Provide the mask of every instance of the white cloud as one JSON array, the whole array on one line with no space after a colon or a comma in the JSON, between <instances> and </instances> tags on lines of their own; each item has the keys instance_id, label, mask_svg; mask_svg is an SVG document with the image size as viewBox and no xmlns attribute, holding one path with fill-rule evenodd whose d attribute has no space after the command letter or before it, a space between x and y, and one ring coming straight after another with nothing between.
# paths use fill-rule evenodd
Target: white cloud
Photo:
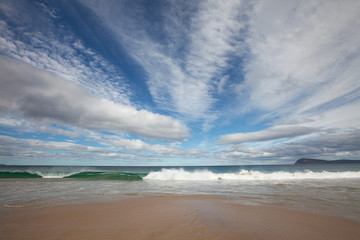
<instances>
[{"instance_id":1,"label":"white cloud","mask_svg":"<svg viewBox=\"0 0 360 240\"><path fill-rule=\"evenodd\" d=\"M20 163L25 164L30 160L32 165L37 163L42 164L49 164L49 160L50 160L56 163L69 164L89 163L94 164L102 154L109 152L105 148L89 146L68 142L62 142L45 140L31 139L24 139L0 135L0 157L2 161L11 164L15 164Z\"/></svg>"},{"instance_id":2,"label":"white cloud","mask_svg":"<svg viewBox=\"0 0 360 240\"><path fill-rule=\"evenodd\" d=\"M344 132L333 131L332 133L322 133L316 136L299 138L295 141L289 141L278 144L273 144L270 148L269 146L259 147L253 147L245 145L233 145L216 153L219 158L236 161L252 159L255 160L261 160L263 165L267 161L275 163L280 163L286 161L293 162L300 158L307 157L333 160L341 158L354 159L359 159L360 155L360 133L359 129L351 129Z\"/></svg>"},{"instance_id":3,"label":"white cloud","mask_svg":"<svg viewBox=\"0 0 360 240\"><path fill-rule=\"evenodd\" d=\"M360 117L358 113L360 108L360 83L358 77L358 67L360 63L360 32L355 30L360 28L360 2L352 1L319 1L310 2L288 1L261 1L255 4L255 14L251 15L249 29L250 34L247 42L251 53L246 63L244 82L238 85L240 89L234 88L239 94L242 109L256 109L265 113L257 120L269 122L273 120L271 128L258 132L229 134L221 137L218 143L225 144L233 144L245 142L270 141L281 138L291 138L312 133L311 137L315 137L320 145L320 140L327 140L324 136L328 135L334 137L359 128ZM260 147L254 150L254 155L271 151ZM244 151L237 154L247 154L249 150ZM282 155L291 154L285 151ZM310 150L312 145L306 145ZM337 132L333 136L330 132Z\"/></svg>"},{"instance_id":4,"label":"white cloud","mask_svg":"<svg viewBox=\"0 0 360 240\"><path fill-rule=\"evenodd\" d=\"M280 127L269 129L261 130L263 131L253 132L241 133L229 134L221 136L219 141L217 141L217 144L234 144L250 142L269 141L284 138L290 138L310 134L316 131L314 128L294 126L288 127Z\"/></svg>"},{"instance_id":5,"label":"white cloud","mask_svg":"<svg viewBox=\"0 0 360 240\"><path fill-rule=\"evenodd\" d=\"M257 5L256 12L251 21L250 30L251 34L248 42L252 55L248 62L244 84L250 95L250 106L267 111L280 112L284 114L294 113L295 109L302 111L332 100L337 97L347 94L360 86L357 75L360 58L360 32L355 30L360 28L360 3L356 1L313 1L309 2L287 1L275 1L269 2L265 1Z\"/></svg>"},{"instance_id":6,"label":"white cloud","mask_svg":"<svg viewBox=\"0 0 360 240\"><path fill-rule=\"evenodd\" d=\"M98 147L85 145L80 143L65 141L55 141L32 139L24 139L0 135L0 159L4 162L11 164L31 160L32 164L45 162L49 165L49 159L57 163L69 164L94 164L98 163L132 165L147 165L163 163L164 159L168 160L167 164L172 163L173 165L178 164L183 161L187 161L193 159L209 159L208 151L204 150L188 149L181 149L171 146L156 144L150 144L138 139L126 139L113 135L102 138L97 142L102 145Z\"/></svg>"},{"instance_id":7,"label":"white cloud","mask_svg":"<svg viewBox=\"0 0 360 240\"><path fill-rule=\"evenodd\" d=\"M15 26L9 26L6 21L0 20L0 50L1 54L25 62L34 66L54 73L64 79L78 83L92 94L112 101L129 105L132 93L123 78L121 71L108 62L108 61L88 47L80 40L76 36L64 23L58 24L54 23L56 9L48 9L45 4L31 5L37 13L36 18L32 17L33 12L26 14L26 3L22 3L17 5L12 2L8 2L0 5L0 9ZM16 31L21 28L21 32ZM36 7L40 5L40 9Z\"/></svg>"},{"instance_id":8,"label":"white cloud","mask_svg":"<svg viewBox=\"0 0 360 240\"><path fill-rule=\"evenodd\" d=\"M217 90L218 94L220 94L224 93L224 88L227 83L229 79L229 75L225 75L225 76L221 78L219 82L217 84Z\"/></svg>"},{"instance_id":9,"label":"white cloud","mask_svg":"<svg viewBox=\"0 0 360 240\"><path fill-rule=\"evenodd\" d=\"M113 139L110 139L110 141L104 141L104 143L106 143L110 145L111 146L125 148L126 150L133 151L146 151L154 153L163 154L170 154L168 155L178 154L183 152L183 150L173 147L164 145L156 144L150 144L143 141L139 139L130 139L117 138Z\"/></svg>"},{"instance_id":10,"label":"white cloud","mask_svg":"<svg viewBox=\"0 0 360 240\"><path fill-rule=\"evenodd\" d=\"M194 129L201 120L203 132L210 129L218 117L222 117L222 124L230 122L217 107L224 106L233 115L240 116L235 124L241 124L243 119L270 124L268 129L255 132L227 134L220 137L215 150L211 153L195 149L181 149L172 145L152 144L139 139L126 139L126 132L144 137L157 138L168 140L185 140L189 135L189 129L182 123L170 117L135 108L130 101L132 93L120 71L82 41L58 18L57 9L49 8L46 3L40 5L37 21L44 24L33 24L32 14L26 14L25 8L10 1L0 3L0 10L5 21L0 20L0 54L29 64L23 64L0 56L0 124L9 127L8 135L22 128L27 132L40 132L71 137L87 136L105 147L96 149L74 144L15 139L8 141L14 143L0 146L4 154L15 154L51 156L51 151L82 155L81 151L97 151L97 157L116 159L150 159L181 158L218 159L222 161L238 159L274 159L303 157L360 156L358 142L360 98L360 83L358 77L360 62L360 2L351 0L337 1L318 0L310 1L256 1L249 3L245 1L171 1L155 10L145 8L140 1L109 1L81 0L85 5L99 17L96 21L109 31L120 47L142 67L146 75L148 88L159 109L171 112L185 121L195 121ZM103 137L101 130L113 131L118 138ZM238 93L238 98L228 104L234 92ZM27 146L25 151L21 151L21 146ZM236 145L240 143L252 143L248 145Z\"/></svg>"},{"instance_id":11,"label":"white cloud","mask_svg":"<svg viewBox=\"0 0 360 240\"><path fill-rule=\"evenodd\" d=\"M130 54L144 69L148 75L148 87L159 108L180 113L187 119L194 120L203 120L209 117L213 119L218 115L213 113L213 105L215 100L213 95L216 91L217 82L222 78L223 72L229 68L229 60L234 56L243 55L243 47L242 34L246 26L242 18L247 14L246 5L238 1L228 1L224 2L214 1L208 1L189 3L170 2L167 11L159 10L158 14L163 18L162 25L162 39L153 40L149 26L142 20L143 6L136 5L138 11L132 15L125 12L127 6L109 1L107 5L94 1L87 1L82 1L95 12L116 35L120 44L124 45ZM124 14L114 14L121 10Z\"/></svg>"},{"instance_id":12,"label":"white cloud","mask_svg":"<svg viewBox=\"0 0 360 240\"><path fill-rule=\"evenodd\" d=\"M46 122L57 122L95 130L124 131L146 137L174 140L183 140L189 136L187 127L178 121L170 117L152 113L145 110L137 110L132 107L115 103L105 99L99 99L89 94L83 89L76 84L57 77L50 73L37 69L25 64L16 62L7 58L0 58L0 69L2 74L0 78L1 83L0 96L0 110L4 113L12 112L16 113L20 113L30 118Z\"/></svg>"},{"instance_id":13,"label":"white cloud","mask_svg":"<svg viewBox=\"0 0 360 240\"><path fill-rule=\"evenodd\" d=\"M159 158L157 159L178 158L182 159L197 158L203 158L208 156L208 150L192 149L182 149L178 147L169 145L155 144L148 143L143 141L139 139L127 139L117 136L105 136L100 142L104 145L108 146L112 151L121 152L126 152L135 156L141 156L150 159Z\"/></svg>"}]
</instances>

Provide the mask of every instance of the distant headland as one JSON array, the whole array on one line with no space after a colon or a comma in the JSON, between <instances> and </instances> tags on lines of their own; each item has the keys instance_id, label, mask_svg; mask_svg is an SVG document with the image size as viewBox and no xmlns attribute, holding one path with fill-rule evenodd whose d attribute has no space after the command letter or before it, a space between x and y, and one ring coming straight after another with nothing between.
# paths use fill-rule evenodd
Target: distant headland
<instances>
[{"instance_id":1,"label":"distant headland","mask_svg":"<svg viewBox=\"0 0 360 240\"><path fill-rule=\"evenodd\" d=\"M302 159L298 159L295 163L295 165L306 164L347 164L356 163L360 163L360 160L350 160L346 159L334 160L322 160L318 159L304 158L300 158Z\"/></svg>"}]
</instances>

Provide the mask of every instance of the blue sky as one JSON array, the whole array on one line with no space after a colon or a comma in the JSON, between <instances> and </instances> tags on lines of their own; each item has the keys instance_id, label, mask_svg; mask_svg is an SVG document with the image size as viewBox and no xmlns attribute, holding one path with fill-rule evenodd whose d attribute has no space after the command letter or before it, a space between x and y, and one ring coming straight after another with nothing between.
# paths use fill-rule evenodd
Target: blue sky
<instances>
[{"instance_id":1,"label":"blue sky","mask_svg":"<svg viewBox=\"0 0 360 240\"><path fill-rule=\"evenodd\" d=\"M120 165L207 165L230 164L272 164L291 163L302 157L329 159L360 159L360 1L350 1L139 1L135 0L9 1L0 0L0 163L7 164Z\"/></svg>"}]
</instances>

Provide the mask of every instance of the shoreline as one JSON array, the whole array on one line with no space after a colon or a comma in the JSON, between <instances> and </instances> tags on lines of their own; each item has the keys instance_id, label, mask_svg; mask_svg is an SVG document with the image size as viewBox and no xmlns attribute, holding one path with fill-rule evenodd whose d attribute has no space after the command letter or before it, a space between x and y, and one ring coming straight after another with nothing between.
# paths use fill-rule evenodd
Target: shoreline
<instances>
[{"instance_id":1,"label":"shoreline","mask_svg":"<svg viewBox=\"0 0 360 240\"><path fill-rule=\"evenodd\" d=\"M270 239L324 239L328 240L337 239L357 239L360 235L360 223L340 217L324 215L273 206L242 205L225 198L211 195L188 195L184 196L166 195L140 195L113 201L47 206L39 208L14 208L2 209L0 219L0 232L4 239L69 239L132 239L136 240L147 239Z\"/></svg>"}]
</instances>

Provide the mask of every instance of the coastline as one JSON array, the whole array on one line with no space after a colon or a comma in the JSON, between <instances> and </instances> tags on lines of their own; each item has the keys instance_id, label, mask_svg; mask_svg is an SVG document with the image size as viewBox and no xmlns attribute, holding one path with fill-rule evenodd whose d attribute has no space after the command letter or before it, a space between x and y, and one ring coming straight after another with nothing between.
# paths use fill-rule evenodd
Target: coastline
<instances>
[{"instance_id":1,"label":"coastline","mask_svg":"<svg viewBox=\"0 0 360 240\"><path fill-rule=\"evenodd\" d=\"M230 239L324 239L328 240L337 239L357 239L360 235L360 223L339 217L316 214L308 212L281 208L277 206L252 206L235 203L228 199L222 197L210 195L188 195L184 196L168 195L138 195L114 201L83 203L51 206L19 208L2 208L0 218L0 232L4 239L69 239L138 239Z\"/></svg>"}]
</instances>

